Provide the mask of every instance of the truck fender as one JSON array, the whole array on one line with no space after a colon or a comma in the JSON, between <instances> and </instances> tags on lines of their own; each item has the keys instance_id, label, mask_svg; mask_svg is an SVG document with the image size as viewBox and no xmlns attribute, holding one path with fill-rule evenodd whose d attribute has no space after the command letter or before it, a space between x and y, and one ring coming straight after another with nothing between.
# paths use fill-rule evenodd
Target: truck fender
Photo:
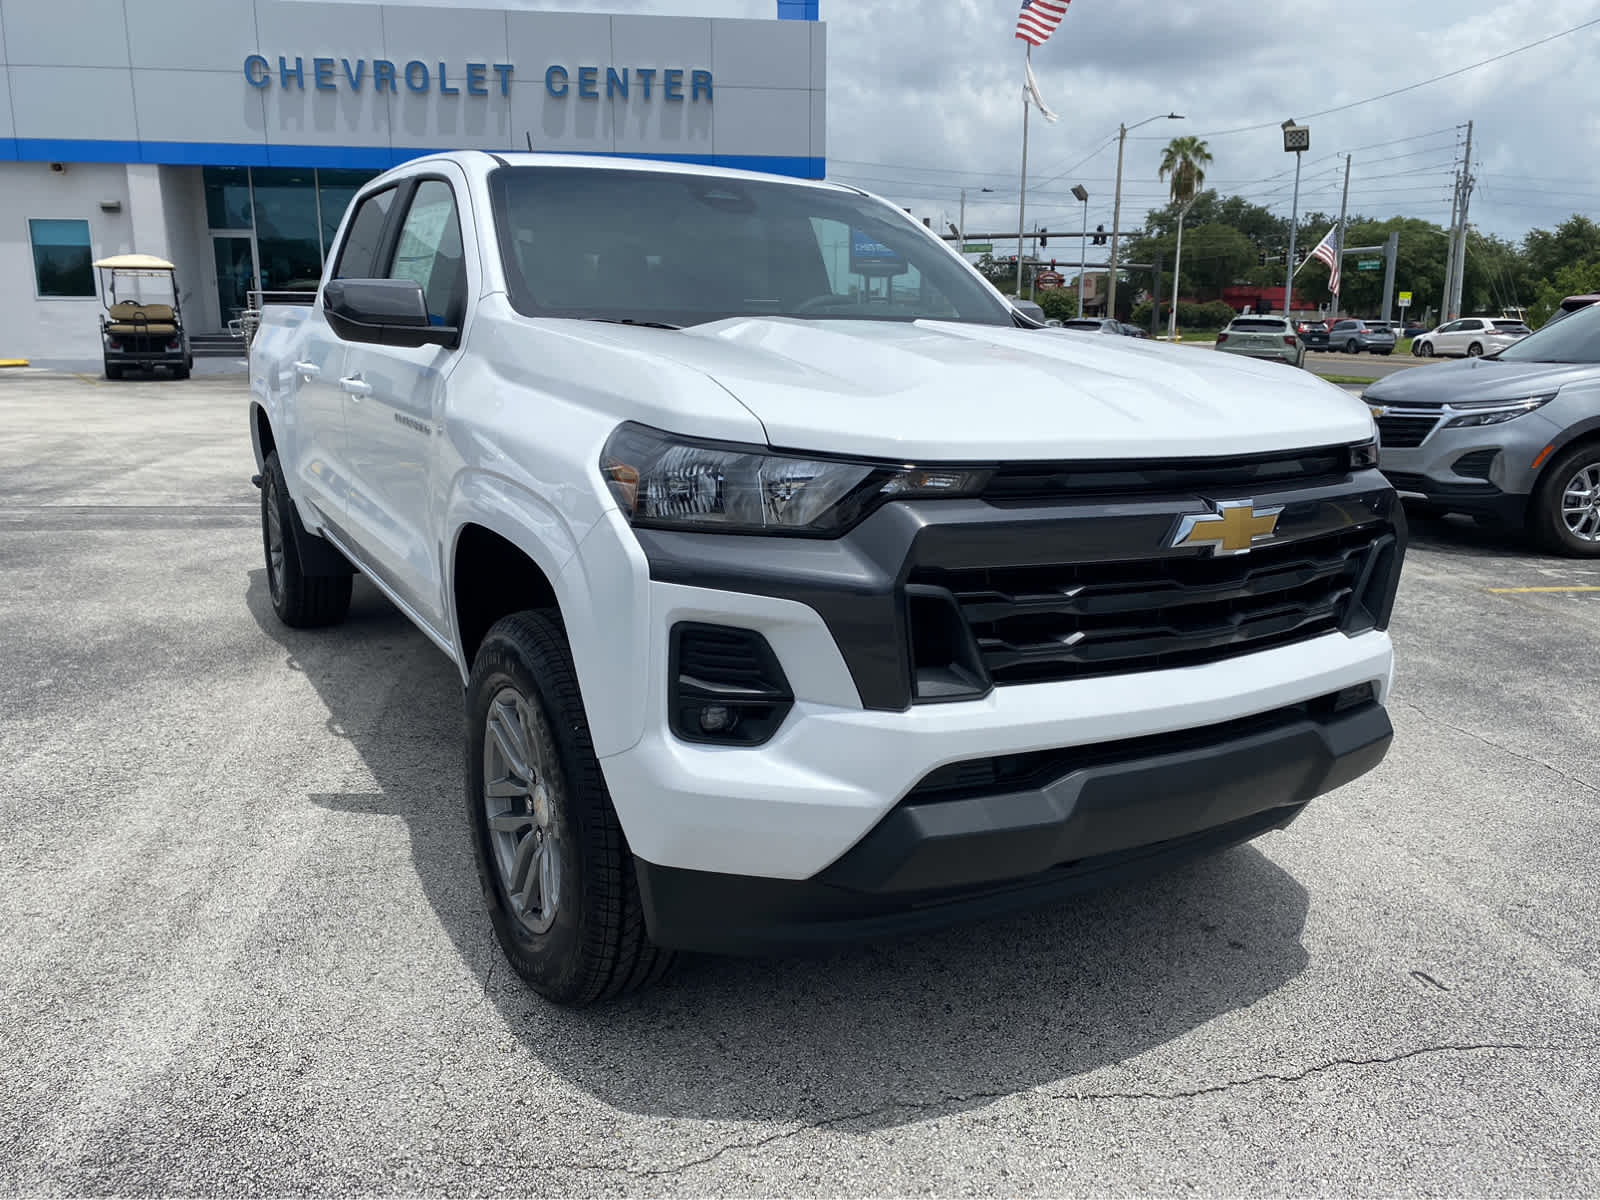
<instances>
[{"instance_id":1,"label":"truck fender","mask_svg":"<svg viewBox=\"0 0 1600 1200\"><path fill-rule=\"evenodd\" d=\"M470 676L471 664L466 652L455 596L455 562L462 532L469 524L482 527L517 548L537 566L552 586L573 657L596 754L603 757L633 746L643 734L645 696L637 681L648 649L648 570L631 530L622 542L598 504L593 519L576 528L569 514L503 477L471 472L457 478L446 506L445 594L453 649L464 681ZM579 544L587 545L583 562L578 563Z\"/></svg>"},{"instance_id":2,"label":"truck fender","mask_svg":"<svg viewBox=\"0 0 1600 1200\"><path fill-rule=\"evenodd\" d=\"M307 530L300 516L291 490L289 494L289 507L291 519L291 535L296 545L302 573L308 576L334 576L355 574L355 568L340 552L324 539ZM263 434L276 445L271 423L264 406L259 402L252 402L250 409L250 424L253 452L258 469L263 469L267 451ZM252 477L252 482L258 489L261 485L261 474Z\"/></svg>"}]
</instances>

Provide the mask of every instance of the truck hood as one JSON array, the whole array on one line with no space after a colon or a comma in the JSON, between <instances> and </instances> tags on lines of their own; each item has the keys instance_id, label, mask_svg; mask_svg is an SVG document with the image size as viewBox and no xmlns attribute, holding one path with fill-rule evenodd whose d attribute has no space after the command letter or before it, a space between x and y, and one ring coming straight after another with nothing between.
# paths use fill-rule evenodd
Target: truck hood
<instances>
[{"instance_id":1,"label":"truck hood","mask_svg":"<svg viewBox=\"0 0 1600 1200\"><path fill-rule=\"evenodd\" d=\"M1484 402L1521 399L1529 395L1553 391L1567 383L1593 382L1600 377L1600 367L1590 364L1518 362L1479 358L1401 370L1373 384L1362 393L1368 404L1440 406L1447 403Z\"/></svg>"},{"instance_id":2,"label":"truck hood","mask_svg":"<svg viewBox=\"0 0 1600 1200\"><path fill-rule=\"evenodd\" d=\"M589 327L599 338L624 340L706 373L761 420L772 446L907 461L976 461L1204 456L1276 451L1359 441L1374 436L1370 414L1357 398L1303 371L1219 352L1083 333L932 322L915 323L758 318L726 320L672 332L613 325Z\"/></svg>"}]
</instances>

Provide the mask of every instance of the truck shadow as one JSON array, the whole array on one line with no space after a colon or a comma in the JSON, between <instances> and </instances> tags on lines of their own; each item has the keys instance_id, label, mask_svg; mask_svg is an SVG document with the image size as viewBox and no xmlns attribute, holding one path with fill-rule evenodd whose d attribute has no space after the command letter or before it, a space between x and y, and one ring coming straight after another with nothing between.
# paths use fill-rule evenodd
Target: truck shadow
<instances>
[{"instance_id":1,"label":"truck shadow","mask_svg":"<svg viewBox=\"0 0 1600 1200\"><path fill-rule=\"evenodd\" d=\"M524 1053L574 1086L625 1112L669 1118L824 1122L840 1128L874 1129L917 1120L935 1103L943 1112L1042 1086L1079 1093L1078 1076L1123 1062L1264 999L1302 973L1309 959L1300 941L1309 901L1302 886L1250 845L1183 867L1145 883L1112 889L1032 914L968 925L937 934L801 960L683 958L664 982L648 992L577 1013L545 1004L510 972L490 936L461 812L460 682L452 665L360 578L349 623L340 630L301 634L276 623L259 569L251 573L246 602L262 628L306 675L327 707L329 728L349 740L377 782L377 792L314 794L308 800L336 812L392 815L404 821L419 885L448 937Z\"/></svg>"}]
</instances>

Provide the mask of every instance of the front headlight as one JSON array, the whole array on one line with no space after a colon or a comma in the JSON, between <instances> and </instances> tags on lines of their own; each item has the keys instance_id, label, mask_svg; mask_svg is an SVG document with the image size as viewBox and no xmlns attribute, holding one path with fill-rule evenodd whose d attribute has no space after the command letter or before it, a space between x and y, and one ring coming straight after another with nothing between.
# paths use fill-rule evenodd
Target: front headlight
<instances>
[{"instance_id":1,"label":"front headlight","mask_svg":"<svg viewBox=\"0 0 1600 1200\"><path fill-rule=\"evenodd\" d=\"M958 468L921 468L771 454L757 448L680 438L635 424L624 424L611 436L601 454L600 470L623 512L634 525L719 532L836 536L888 500L973 495L981 489L991 472Z\"/></svg>"},{"instance_id":2,"label":"front headlight","mask_svg":"<svg viewBox=\"0 0 1600 1200\"><path fill-rule=\"evenodd\" d=\"M1496 401L1482 405L1481 410L1454 417L1446 422L1445 428L1476 427L1494 425L1509 421L1540 408L1555 398L1556 391L1512 401Z\"/></svg>"}]
</instances>

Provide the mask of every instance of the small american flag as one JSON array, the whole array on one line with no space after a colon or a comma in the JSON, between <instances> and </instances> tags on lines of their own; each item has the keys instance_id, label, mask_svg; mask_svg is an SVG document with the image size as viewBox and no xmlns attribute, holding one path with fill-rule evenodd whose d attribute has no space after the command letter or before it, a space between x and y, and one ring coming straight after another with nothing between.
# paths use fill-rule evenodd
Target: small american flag
<instances>
[{"instance_id":1,"label":"small american flag","mask_svg":"<svg viewBox=\"0 0 1600 1200\"><path fill-rule=\"evenodd\" d=\"M1329 284L1330 294L1339 295L1341 278L1341 256L1335 244L1335 238L1338 228L1336 223L1329 231L1309 256L1327 264L1330 273Z\"/></svg>"},{"instance_id":2,"label":"small american flag","mask_svg":"<svg viewBox=\"0 0 1600 1200\"><path fill-rule=\"evenodd\" d=\"M1070 0L1023 0L1015 34L1016 38L1023 40L1032 47L1043 45L1059 25L1066 12Z\"/></svg>"}]
</instances>

